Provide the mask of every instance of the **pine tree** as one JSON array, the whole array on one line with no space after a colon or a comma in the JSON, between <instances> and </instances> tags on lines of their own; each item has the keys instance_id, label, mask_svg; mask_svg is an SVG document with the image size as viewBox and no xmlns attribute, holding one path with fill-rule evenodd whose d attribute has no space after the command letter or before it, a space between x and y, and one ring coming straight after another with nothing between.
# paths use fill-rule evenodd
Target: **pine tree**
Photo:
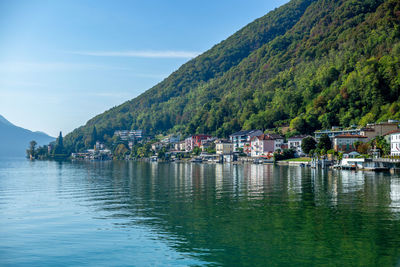
<instances>
[{"instance_id":1,"label":"pine tree","mask_svg":"<svg viewBox=\"0 0 400 267\"><path fill-rule=\"evenodd\" d=\"M56 141L56 145L54 151L54 157L59 157L64 155L65 153L65 151L63 143L63 138L61 130L59 136Z\"/></svg>"},{"instance_id":2,"label":"pine tree","mask_svg":"<svg viewBox=\"0 0 400 267\"><path fill-rule=\"evenodd\" d=\"M63 148L63 140L62 133L61 130L58 138L57 141L57 146Z\"/></svg>"},{"instance_id":3,"label":"pine tree","mask_svg":"<svg viewBox=\"0 0 400 267\"><path fill-rule=\"evenodd\" d=\"M97 131L96 126L94 126L92 131L91 138L91 144L93 147L96 143L97 139Z\"/></svg>"}]
</instances>

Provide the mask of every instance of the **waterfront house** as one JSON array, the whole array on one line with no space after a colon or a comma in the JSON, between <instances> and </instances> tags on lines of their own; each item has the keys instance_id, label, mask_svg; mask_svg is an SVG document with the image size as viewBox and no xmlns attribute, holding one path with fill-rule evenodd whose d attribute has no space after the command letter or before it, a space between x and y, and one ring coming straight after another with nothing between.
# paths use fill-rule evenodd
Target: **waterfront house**
<instances>
[{"instance_id":1,"label":"waterfront house","mask_svg":"<svg viewBox=\"0 0 400 267\"><path fill-rule=\"evenodd\" d=\"M193 146L192 137L189 137L185 139L184 142L185 142L184 149L185 151L189 152L193 150Z\"/></svg>"},{"instance_id":2,"label":"waterfront house","mask_svg":"<svg viewBox=\"0 0 400 267\"><path fill-rule=\"evenodd\" d=\"M220 140L217 142L216 143L216 154L223 155L228 155L233 154L234 149L234 145L232 143Z\"/></svg>"},{"instance_id":3,"label":"waterfront house","mask_svg":"<svg viewBox=\"0 0 400 267\"><path fill-rule=\"evenodd\" d=\"M259 136L252 137L251 142L251 157L255 157L266 156L270 155L279 149L281 149L284 139L280 135L274 134L263 134Z\"/></svg>"},{"instance_id":4,"label":"waterfront house","mask_svg":"<svg viewBox=\"0 0 400 267\"><path fill-rule=\"evenodd\" d=\"M98 150L95 148L93 149L88 149L86 152L82 153L73 153L71 154L71 158L75 160L101 160L111 160L113 157L111 150L107 149L102 149Z\"/></svg>"},{"instance_id":5,"label":"waterfront house","mask_svg":"<svg viewBox=\"0 0 400 267\"><path fill-rule=\"evenodd\" d=\"M259 136L263 134L263 131L259 130L243 130L238 132L237 132L229 136L232 143L233 143L235 152L239 151L240 147L242 149L244 149L245 146L250 146L250 142L252 137L257 136Z\"/></svg>"},{"instance_id":6,"label":"waterfront house","mask_svg":"<svg viewBox=\"0 0 400 267\"><path fill-rule=\"evenodd\" d=\"M179 142L178 142L174 144L174 149L177 151L185 151L185 142L184 140Z\"/></svg>"},{"instance_id":7,"label":"waterfront house","mask_svg":"<svg viewBox=\"0 0 400 267\"><path fill-rule=\"evenodd\" d=\"M339 135L334 137L333 140L333 146L335 151L347 153L350 152L357 150L356 149L354 145L357 141L364 142L367 140L367 137L362 135L342 134L344 135Z\"/></svg>"},{"instance_id":8,"label":"waterfront house","mask_svg":"<svg viewBox=\"0 0 400 267\"><path fill-rule=\"evenodd\" d=\"M157 142L152 144L151 143L151 147L152 151L156 152L157 151L161 149L161 148L165 146L165 144L161 142Z\"/></svg>"},{"instance_id":9,"label":"waterfront house","mask_svg":"<svg viewBox=\"0 0 400 267\"><path fill-rule=\"evenodd\" d=\"M101 150L105 149L105 147L104 143L102 143L98 141L96 141L95 148L94 146L95 150Z\"/></svg>"},{"instance_id":10,"label":"waterfront house","mask_svg":"<svg viewBox=\"0 0 400 267\"><path fill-rule=\"evenodd\" d=\"M273 153L274 152L278 150L281 150L285 148L286 148L284 142L284 138L278 134L266 134L269 136L274 139L274 149Z\"/></svg>"},{"instance_id":11,"label":"waterfront house","mask_svg":"<svg viewBox=\"0 0 400 267\"><path fill-rule=\"evenodd\" d=\"M181 151L185 151L185 141L181 141L180 143L179 141L179 150Z\"/></svg>"},{"instance_id":12,"label":"waterfront house","mask_svg":"<svg viewBox=\"0 0 400 267\"><path fill-rule=\"evenodd\" d=\"M398 130L396 131L394 131L389 134L388 135L390 140L391 156L400 156L400 131Z\"/></svg>"},{"instance_id":13,"label":"waterfront house","mask_svg":"<svg viewBox=\"0 0 400 267\"><path fill-rule=\"evenodd\" d=\"M295 150L297 154L299 156L304 154L301 147L302 141L303 139L307 137L312 137L308 135L297 135L299 136L294 136L287 139L288 141L288 148L291 149Z\"/></svg>"},{"instance_id":14,"label":"waterfront house","mask_svg":"<svg viewBox=\"0 0 400 267\"><path fill-rule=\"evenodd\" d=\"M200 147L202 151L206 151L208 149L214 149L215 147L215 143L217 139L216 137L211 137L213 138L206 139L201 141L201 143Z\"/></svg>"},{"instance_id":15,"label":"waterfront house","mask_svg":"<svg viewBox=\"0 0 400 267\"><path fill-rule=\"evenodd\" d=\"M246 143L243 147L243 153L244 153L248 156L252 155L251 154L251 145L249 142L247 145Z\"/></svg>"},{"instance_id":16,"label":"waterfront house","mask_svg":"<svg viewBox=\"0 0 400 267\"><path fill-rule=\"evenodd\" d=\"M199 135L194 135L189 137L185 139L185 151L191 151L195 148L193 147L201 147L201 143L203 140L207 140L212 138L211 135L201 134L197 134Z\"/></svg>"}]
</instances>

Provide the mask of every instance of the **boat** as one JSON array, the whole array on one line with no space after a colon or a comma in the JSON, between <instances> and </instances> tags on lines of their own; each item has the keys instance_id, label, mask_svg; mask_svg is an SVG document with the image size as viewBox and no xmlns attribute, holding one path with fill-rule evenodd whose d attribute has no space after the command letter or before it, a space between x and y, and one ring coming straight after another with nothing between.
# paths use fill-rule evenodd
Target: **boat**
<instances>
[{"instance_id":1,"label":"boat","mask_svg":"<svg viewBox=\"0 0 400 267\"><path fill-rule=\"evenodd\" d=\"M201 157L196 157L192 159L191 162L196 163L202 163L203 161Z\"/></svg>"},{"instance_id":2,"label":"boat","mask_svg":"<svg viewBox=\"0 0 400 267\"><path fill-rule=\"evenodd\" d=\"M343 170L356 170L357 168L357 166L355 165L342 165L341 168Z\"/></svg>"},{"instance_id":3,"label":"boat","mask_svg":"<svg viewBox=\"0 0 400 267\"><path fill-rule=\"evenodd\" d=\"M263 159L257 158L255 159L254 159L253 163L256 164L262 164L263 163Z\"/></svg>"}]
</instances>

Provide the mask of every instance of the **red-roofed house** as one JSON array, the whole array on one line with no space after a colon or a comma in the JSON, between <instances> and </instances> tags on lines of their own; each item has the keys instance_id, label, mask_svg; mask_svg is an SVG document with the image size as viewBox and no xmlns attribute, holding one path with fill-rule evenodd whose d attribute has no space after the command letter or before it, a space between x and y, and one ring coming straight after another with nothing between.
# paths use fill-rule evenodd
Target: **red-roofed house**
<instances>
[{"instance_id":1,"label":"red-roofed house","mask_svg":"<svg viewBox=\"0 0 400 267\"><path fill-rule=\"evenodd\" d=\"M278 149L281 149L281 145L283 144L283 139L284 138L279 135L273 134L261 134L263 135L252 137L251 140L251 156L253 157L257 157L270 154L274 152Z\"/></svg>"},{"instance_id":2,"label":"red-roofed house","mask_svg":"<svg viewBox=\"0 0 400 267\"><path fill-rule=\"evenodd\" d=\"M365 142L368 138L367 136L361 135L354 135L349 134L345 135L339 135L334 137L333 142L333 146L335 151L345 152L346 153L351 152L356 150L355 146L353 145L358 141Z\"/></svg>"},{"instance_id":3,"label":"red-roofed house","mask_svg":"<svg viewBox=\"0 0 400 267\"><path fill-rule=\"evenodd\" d=\"M185 139L185 146L186 146L185 150L187 151L191 151L195 148L193 147L199 147L202 145L202 141L209 139L211 139L211 135L199 134L188 137L188 138Z\"/></svg>"}]
</instances>

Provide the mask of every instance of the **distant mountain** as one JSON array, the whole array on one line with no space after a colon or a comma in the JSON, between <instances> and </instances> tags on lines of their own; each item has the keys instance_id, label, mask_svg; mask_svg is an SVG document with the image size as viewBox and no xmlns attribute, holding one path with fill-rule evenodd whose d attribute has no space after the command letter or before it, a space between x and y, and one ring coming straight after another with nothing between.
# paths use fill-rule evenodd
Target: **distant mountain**
<instances>
[{"instance_id":1,"label":"distant mountain","mask_svg":"<svg viewBox=\"0 0 400 267\"><path fill-rule=\"evenodd\" d=\"M72 150L81 150L89 145L93 125L97 128L98 137L107 142L116 129L142 129L150 135L164 132L209 133L223 137L241 129L269 129L290 125L292 132L309 134L318 129L334 126L346 126L390 119L400 119L400 0L293 0L251 23L201 55L189 61L163 81L134 99L130 100L95 117L65 137L65 144Z\"/></svg>"},{"instance_id":2,"label":"distant mountain","mask_svg":"<svg viewBox=\"0 0 400 267\"><path fill-rule=\"evenodd\" d=\"M34 132L14 125L2 116L0 114L0 157L24 157L30 141L34 140L40 145L44 145L50 143L56 139L44 133L40 132Z\"/></svg>"}]
</instances>

